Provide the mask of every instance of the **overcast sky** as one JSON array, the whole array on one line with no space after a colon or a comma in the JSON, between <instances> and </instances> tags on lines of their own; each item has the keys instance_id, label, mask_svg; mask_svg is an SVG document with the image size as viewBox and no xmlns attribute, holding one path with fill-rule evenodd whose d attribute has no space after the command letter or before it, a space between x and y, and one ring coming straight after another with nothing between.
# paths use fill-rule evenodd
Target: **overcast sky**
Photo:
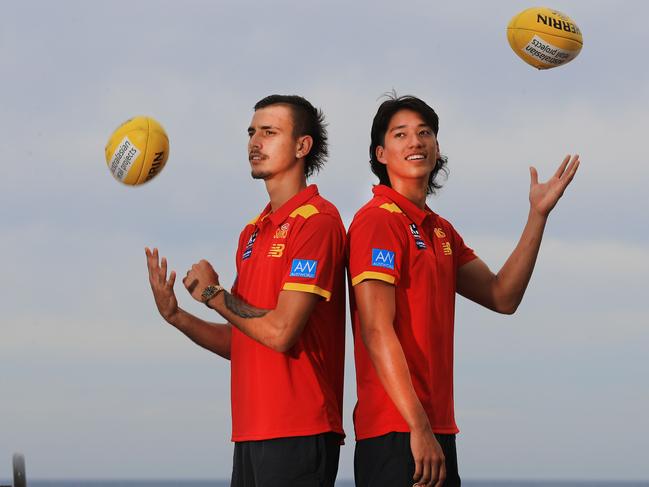
<instances>
[{"instance_id":1,"label":"overcast sky","mask_svg":"<svg viewBox=\"0 0 649 487\"><path fill-rule=\"evenodd\" d=\"M456 409L460 466L463 478L649 479L648 290L649 261L647 119L649 108L649 71L647 60L649 4L643 1L558 1L551 6L571 15L584 34L584 49L570 65L539 72L517 58L506 42L506 26L512 16L531 4L521 1L280 1L109 1L1 2L0 29L0 256L1 260L0 391L0 479L9 474L12 452L25 452L30 478L228 478L231 469L229 363L195 346L158 316L147 280L144 246L157 246L180 274L202 257L211 261L228 287L234 279L234 252L240 229L268 202L263 183L250 179L246 152L247 128L255 101L270 93L301 94L323 109L329 122L330 158L321 174L313 178L323 195L337 205L346 223L371 195L372 176L368 164L369 129L381 94L394 88L398 94L414 94L428 101L440 114L439 146L449 158L450 177L429 205L452 223L494 272L500 268L520 235L528 210L529 165L536 165L542 179L549 177L566 153L580 153L583 166L549 220L535 273L518 313L501 317L459 298L456 321ZM157 178L143 187L128 188L111 178L102 153L109 134L123 121L139 113L153 116L164 125L172 142L169 163ZM355 395L351 339L348 335L345 410L347 444L342 448L339 478L352 478L353 439L351 416ZM205 318L216 319L177 283L181 305Z\"/></svg>"}]
</instances>

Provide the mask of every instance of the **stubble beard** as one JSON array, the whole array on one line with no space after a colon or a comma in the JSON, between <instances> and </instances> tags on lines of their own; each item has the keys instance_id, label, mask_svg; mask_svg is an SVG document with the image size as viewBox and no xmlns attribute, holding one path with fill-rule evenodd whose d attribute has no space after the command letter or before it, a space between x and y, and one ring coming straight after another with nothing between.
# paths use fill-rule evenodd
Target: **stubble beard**
<instances>
[{"instance_id":1,"label":"stubble beard","mask_svg":"<svg viewBox=\"0 0 649 487\"><path fill-rule=\"evenodd\" d=\"M261 170L254 170L254 168L251 172L251 177L254 179L260 180L264 180L268 179L271 175L269 172Z\"/></svg>"}]
</instances>

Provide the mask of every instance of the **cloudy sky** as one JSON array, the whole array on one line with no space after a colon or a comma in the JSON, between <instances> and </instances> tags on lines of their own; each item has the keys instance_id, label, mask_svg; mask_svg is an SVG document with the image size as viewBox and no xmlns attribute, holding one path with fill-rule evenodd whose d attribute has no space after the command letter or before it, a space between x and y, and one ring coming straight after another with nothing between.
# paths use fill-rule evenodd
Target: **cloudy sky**
<instances>
[{"instance_id":1,"label":"cloudy sky","mask_svg":"<svg viewBox=\"0 0 649 487\"><path fill-rule=\"evenodd\" d=\"M532 282L517 314L504 318L459 298L456 325L456 396L460 466L464 478L649 479L648 292L649 258L647 128L649 73L646 62L649 6L645 1L561 0L551 5L574 18L585 36L583 52L570 65L540 72L517 59L506 42L505 27L513 15L531 4L517 0L445 2L415 1L113 1L3 2L0 20L0 255L1 260L0 389L0 478L9 474L11 453L24 451L31 478L227 478L231 467L228 363L191 343L156 314L147 279L143 246L157 246L180 274L201 257L212 261L227 286L234 280L234 252L239 231L268 201L263 184L250 179L246 155L247 129L255 101L270 93L301 93L326 112L332 153L323 173L312 179L348 222L369 196L373 179L368 168L369 129L382 93L392 90L425 98L441 115L440 146L449 159L450 179L428 205L450 220L493 270L499 269L516 242L526 218L530 164L546 179L566 153L580 153L583 167L551 217ZM171 141L171 157L162 175L143 187L127 188L115 181L105 166L103 148L114 127L138 113L154 116L165 126ZM352 478L353 436L351 413L355 398L352 354L348 353L345 406L347 444L342 448L339 478ZM205 318L215 319L177 284L181 305Z\"/></svg>"}]
</instances>

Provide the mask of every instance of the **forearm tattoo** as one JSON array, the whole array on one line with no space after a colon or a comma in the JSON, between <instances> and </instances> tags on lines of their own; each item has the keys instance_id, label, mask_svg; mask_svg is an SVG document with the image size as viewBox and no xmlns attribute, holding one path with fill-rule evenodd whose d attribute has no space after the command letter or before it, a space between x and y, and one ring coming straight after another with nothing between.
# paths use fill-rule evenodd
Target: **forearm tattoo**
<instances>
[{"instance_id":1,"label":"forearm tattoo","mask_svg":"<svg viewBox=\"0 0 649 487\"><path fill-rule=\"evenodd\" d=\"M225 291L224 294L225 307L234 314L242 318L258 318L267 314L269 310L267 310L256 308L246 303L240 299Z\"/></svg>"}]
</instances>

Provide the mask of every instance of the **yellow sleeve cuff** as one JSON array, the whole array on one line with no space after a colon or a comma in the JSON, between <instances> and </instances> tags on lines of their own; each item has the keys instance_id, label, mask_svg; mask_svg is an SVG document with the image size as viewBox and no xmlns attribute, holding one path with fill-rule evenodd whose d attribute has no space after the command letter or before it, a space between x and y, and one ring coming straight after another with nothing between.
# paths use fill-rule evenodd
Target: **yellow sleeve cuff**
<instances>
[{"instance_id":1,"label":"yellow sleeve cuff","mask_svg":"<svg viewBox=\"0 0 649 487\"><path fill-rule=\"evenodd\" d=\"M316 294L324 298L329 301L331 297L331 292L314 285L305 284L297 283L285 283L282 290L296 291L307 292L311 293Z\"/></svg>"},{"instance_id":2,"label":"yellow sleeve cuff","mask_svg":"<svg viewBox=\"0 0 649 487\"><path fill-rule=\"evenodd\" d=\"M391 275L379 272L371 271L365 271L353 278L352 279L352 286L354 286L361 282L365 280L371 279L380 280L391 284L395 284L395 277Z\"/></svg>"}]
</instances>

